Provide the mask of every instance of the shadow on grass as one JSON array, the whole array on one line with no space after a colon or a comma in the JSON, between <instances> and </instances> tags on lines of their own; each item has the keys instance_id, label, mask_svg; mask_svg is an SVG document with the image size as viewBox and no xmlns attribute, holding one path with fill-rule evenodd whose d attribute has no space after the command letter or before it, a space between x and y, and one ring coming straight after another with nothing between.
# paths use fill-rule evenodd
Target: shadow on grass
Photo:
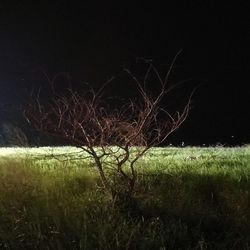
<instances>
[{"instance_id":1,"label":"shadow on grass","mask_svg":"<svg viewBox=\"0 0 250 250\"><path fill-rule=\"evenodd\" d=\"M145 216L149 218L157 216L167 225L172 218L176 221L181 221L188 228L187 232L191 238L198 235L213 249L249 249L250 237L249 233L250 227L250 183L247 178L243 176L237 179L228 175L216 174L218 175L186 173L175 175L163 174L155 176L152 175L144 178L139 187L140 191L138 194L141 205L144 209Z\"/></svg>"},{"instance_id":2,"label":"shadow on grass","mask_svg":"<svg viewBox=\"0 0 250 250\"><path fill-rule=\"evenodd\" d=\"M160 173L156 175L143 175L137 188L136 199L141 212L128 216L126 210L120 211L114 207L106 197L96 187L96 178L87 176L80 172L76 172L67 174L62 171L54 172L45 172L28 165L13 162L0 166L0 249L250 249L250 183L246 176L237 177L220 174L197 174L184 172L173 175Z\"/></svg>"}]
</instances>

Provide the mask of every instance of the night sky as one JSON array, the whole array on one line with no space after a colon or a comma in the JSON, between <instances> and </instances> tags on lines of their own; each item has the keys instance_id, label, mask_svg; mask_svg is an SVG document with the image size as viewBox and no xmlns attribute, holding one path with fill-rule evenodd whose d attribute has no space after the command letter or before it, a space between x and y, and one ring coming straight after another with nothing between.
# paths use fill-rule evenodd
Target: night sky
<instances>
[{"instance_id":1,"label":"night sky","mask_svg":"<svg viewBox=\"0 0 250 250\"><path fill-rule=\"evenodd\" d=\"M243 4L234 5L227 3L223 6L209 4L204 1L185 1L191 3L182 3L176 0L174 4L159 5L155 3L147 4L143 2L137 5L126 2L114 3L99 3L95 5L77 4L72 1L43 1L30 4L24 1L19 1L15 4L11 1L0 1L0 118L16 120L15 114L9 106L23 104L27 99L27 95L33 87L38 87L44 80L44 71L50 78L59 73L65 73L71 76L75 85L81 85L83 80L97 86L112 76L119 78L124 67L136 70L137 66L136 62L138 58L150 59L161 70L166 69L176 53L182 50L173 71L173 77L176 81L189 80L182 89L181 97L187 96L191 89L201 84L193 98L193 108L187 121L183 126L169 141L177 144L183 142L193 145L224 143L229 145L250 143L250 124L249 113L250 94L249 90L250 78L250 22L248 18L249 8ZM126 90L125 84L117 79L118 88Z\"/></svg>"}]
</instances>

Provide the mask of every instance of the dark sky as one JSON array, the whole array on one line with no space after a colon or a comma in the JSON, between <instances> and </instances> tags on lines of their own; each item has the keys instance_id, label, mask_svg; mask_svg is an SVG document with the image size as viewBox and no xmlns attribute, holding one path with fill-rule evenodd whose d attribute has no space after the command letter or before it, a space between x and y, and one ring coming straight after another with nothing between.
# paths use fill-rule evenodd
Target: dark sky
<instances>
[{"instance_id":1,"label":"dark sky","mask_svg":"<svg viewBox=\"0 0 250 250\"><path fill-rule=\"evenodd\" d=\"M77 81L86 81L97 85L106 80L113 75L118 76L124 67L135 68L136 58L152 59L155 65L162 69L167 66L178 51L182 50L173 73L176 77L176 81L190 79L188 87L184 87L181 96L185 96L196 85L203 83L194 96L194 107L187 121L172 140L180 142L184 141L190 144L214 144L218 142L239 144L250 142L250 125L249 112L250 94L249 90L250 78L249 74L250 70L250 22L248 18L249 8L243 4L234 5L227 2L224 6L213 5L202 1L195 0L188 3L178 1L164 6L156 3L147 4L143 3L138 4L126 2L118 3L77 4L72 1L34 1L33 5L24 1L0 1L0 99L1 105L19 104L23 102L32 86L37 86L44 80L42 72L46 72L51 77L60 72L69 73ZM120 85L121 90L125 84Z\"/></svg>"}]
</instances>

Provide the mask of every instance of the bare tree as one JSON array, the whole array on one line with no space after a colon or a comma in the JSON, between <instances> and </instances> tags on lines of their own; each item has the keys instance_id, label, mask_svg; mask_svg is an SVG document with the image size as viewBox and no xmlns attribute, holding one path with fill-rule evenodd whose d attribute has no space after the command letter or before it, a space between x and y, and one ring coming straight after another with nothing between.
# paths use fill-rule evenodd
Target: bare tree
<instances>
[{"instance_id":1,"label":"bare tree","mask_svg":"<svg viewBox=\"0 0 250 250\"><path fill-rule=\"evenodd\" d=\"M105 84L96 92L90 88L88 92L80 93L70 89L63 95L54 95L49 102L42 103L38 95L35 97L33 102L24 111L25 117L39 130L51 134L59 136L65 140L71 145L78 147L90 157L99 173L103 190L110 194L113 199L119 192L108 176L112 173L121 180L123 190L128 196L132 196L135 189L137 178L136 164L141 157L152 147L159 145L167 139L170 134L177 130L187 117L190 109L191 95L182 110L171 115L162 105L163 98L174 88L168 86L169 76L177 56L176 55L166 75L162 77L152 63L148 61L148 68L143 80L139 81L132 73L127 70L126 71L132 79L135 84L138 94L136 99L126 101L124 104L114 107L108 104L103 95L107 84ZM159 86L156 95L152 95L145 87L150 74L154 74Z\"/></svg>"}]
</instances>

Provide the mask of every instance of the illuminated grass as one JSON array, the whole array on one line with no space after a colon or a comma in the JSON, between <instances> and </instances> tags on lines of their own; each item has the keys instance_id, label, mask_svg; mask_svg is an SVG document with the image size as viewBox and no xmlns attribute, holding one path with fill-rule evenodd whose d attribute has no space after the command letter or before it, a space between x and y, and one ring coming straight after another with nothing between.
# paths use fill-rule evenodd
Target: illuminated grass
<instances>
[{"instance_id":1,"label":"illuminated grass","mask_svg":"<svg viewBox=\"0 0 250 250\"><path fill-rule=\"evenodd\" d=\"M170 147L166 148L154 148L138 163L139 179L136 196L140 209L140 214L129 215L124 211L119 211L107 200L98 187L99 179L89 160L82 160L64 161L65 157L73 159L79 156L78 149L71 147L15 148L0 148L0 249L175 249L248 249L250 245L250 146L235 148L199 148L195 147L179 148ZM62 162L55 159L52 154L61 157Z\"/></svg>"}]
</instances>

